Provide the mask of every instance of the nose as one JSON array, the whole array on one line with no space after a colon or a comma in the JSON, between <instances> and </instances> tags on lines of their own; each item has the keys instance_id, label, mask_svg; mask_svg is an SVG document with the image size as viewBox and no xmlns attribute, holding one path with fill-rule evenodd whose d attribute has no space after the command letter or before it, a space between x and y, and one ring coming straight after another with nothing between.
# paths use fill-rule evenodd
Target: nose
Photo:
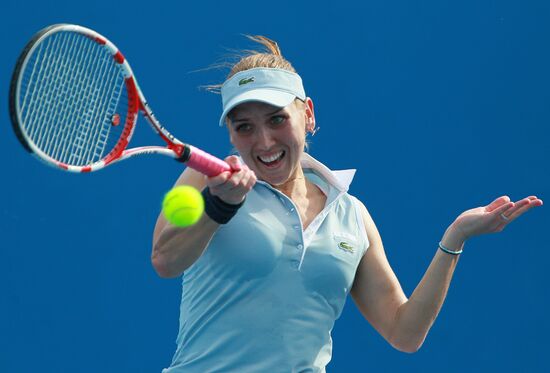
<instances>
[{"instance_id":1,"label":"nose","mask_svg":"<svg viewBox=\"0 0 550 373\"><path fill-rule=\"evenodd\" d=\"M270 129L263 126L262 126L257 130L256 135L256 142L258 147L262 150L268 150L275 144L275 140L272 133L271 133Z\"/></svg>"}]
</instances>

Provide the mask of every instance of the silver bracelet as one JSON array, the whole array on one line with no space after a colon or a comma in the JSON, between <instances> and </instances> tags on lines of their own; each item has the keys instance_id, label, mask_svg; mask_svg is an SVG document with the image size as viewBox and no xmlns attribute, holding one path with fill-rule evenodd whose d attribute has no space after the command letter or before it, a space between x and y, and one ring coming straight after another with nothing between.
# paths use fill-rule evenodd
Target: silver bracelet
<instances>
[{"instance_id":1,"label":"silver bracelet","mask_svg":"<svg viewBox=\"0 0 550 373\"><path fill-rule=\"evenodd\" d=\"M458 255L462 253L463 251L463 249L457 250L459 251L454 251L447 248L443 246L441 242L439 242L439 249L440 249L446 253L453 255Z\"/></svg>"}]
</instances>

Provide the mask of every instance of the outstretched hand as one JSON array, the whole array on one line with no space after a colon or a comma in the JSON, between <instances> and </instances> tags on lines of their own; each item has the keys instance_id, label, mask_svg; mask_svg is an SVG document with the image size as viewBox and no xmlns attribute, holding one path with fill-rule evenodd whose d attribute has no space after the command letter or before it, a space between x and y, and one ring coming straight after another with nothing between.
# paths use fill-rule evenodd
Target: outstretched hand
<instances>
[{"instance_id":1,"label":"outstretched hand","mask_svg":"<svg viewBox=\"0 0 550 373\"><path fill-rule=\"evenodd\" d=\"M502 231L506 226L532 208L544 205L543 201L535 196L530 196L513 203L508 196L502 196L492 201L489 205L468 210L459 215L453 224L454 227L461 235L464 242L471 237L489 233L494 233Z\"/></svg>"}]
</instances>

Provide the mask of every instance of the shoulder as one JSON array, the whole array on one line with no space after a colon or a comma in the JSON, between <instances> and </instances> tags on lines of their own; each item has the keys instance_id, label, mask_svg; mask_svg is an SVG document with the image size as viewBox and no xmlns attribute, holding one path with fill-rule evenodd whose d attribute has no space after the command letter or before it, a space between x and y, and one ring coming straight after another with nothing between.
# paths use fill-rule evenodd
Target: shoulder
<instances>
[{"instance_id":1,"label":"shoulder","mask_svg":"<svg viewBox=\"0 0 550 373\"><path fill-rule=\"evenodd\" d=\"M357 198L349 194L351 200L353 200L357 213L358 211L360 223L364 229L368 242L369 247L369 251L377 251L381 250L382 246L382 240L380 234L373 218L371 214L363 202L362 202Z\"/></svg>"},{"instance_id":2,"label":"shoulder","mask_svg":"<svg viewBox=\"0 0 550 373\"><path fill-rule=\"evenodd\" d=\"M350 196L351 198L354 202L358 209L358 210L362 217L365 228L367 231L367 233L371 232L374 230L376 230L376 226L372 217L370 213L364 203L362 202L357 198L351 195Z\"/></svg>"}]
</instances>

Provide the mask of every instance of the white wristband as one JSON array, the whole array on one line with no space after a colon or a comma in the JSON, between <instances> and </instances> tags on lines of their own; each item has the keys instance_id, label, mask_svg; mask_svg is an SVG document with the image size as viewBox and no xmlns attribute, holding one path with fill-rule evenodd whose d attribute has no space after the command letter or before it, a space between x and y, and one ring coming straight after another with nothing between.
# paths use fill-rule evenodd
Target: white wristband
<instances>
[{"instance_id":1,"label":"white wristband","mask_svg":"<svg viewBox=\"0 0 550 373\"><path fill-rule=\"evenodd\" d=\"M446 253L453 255L458 255L462 253L463 251L463 249L457 250L459 251L454 251L447 248L443 246L441 242L439 242L439 249L440 249Z\"/></svg>"}]
</instances>

